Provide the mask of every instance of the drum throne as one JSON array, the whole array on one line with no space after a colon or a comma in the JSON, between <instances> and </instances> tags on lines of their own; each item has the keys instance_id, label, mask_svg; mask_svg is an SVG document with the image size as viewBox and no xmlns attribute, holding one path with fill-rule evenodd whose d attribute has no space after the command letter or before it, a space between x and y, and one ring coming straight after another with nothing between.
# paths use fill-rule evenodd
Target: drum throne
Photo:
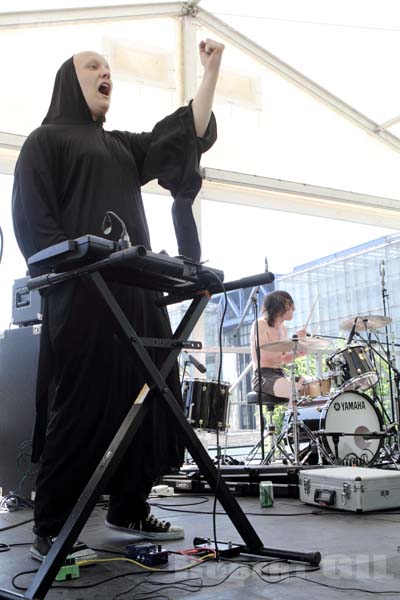
<instances>
[{"instance_id":1,"label":"drum throne","mask_svg":"<svg viewBox=\"0 0 400 600\"><path fill-rule=\"evenodd\" d=\"M269 450L267 456L262 460L263 464L268 464L275 459L276 450L279 449L282 455L291 462L292 460L281 442L283 439L282 431L277 437L276 432L276 427L273 420L275 408L281 405L286 405L290 402L288 398L275 396L265 392L260 392L252 391L247 394L247 403L250 405L259 405L259 395L261 395L261 401L263 406L266 406L267 412L266 426L264 434L264 439L261 439L251 450L246 460L247 463L253 460L259 451L265 439L270 438Z\"/></svg>"}]
</instances>

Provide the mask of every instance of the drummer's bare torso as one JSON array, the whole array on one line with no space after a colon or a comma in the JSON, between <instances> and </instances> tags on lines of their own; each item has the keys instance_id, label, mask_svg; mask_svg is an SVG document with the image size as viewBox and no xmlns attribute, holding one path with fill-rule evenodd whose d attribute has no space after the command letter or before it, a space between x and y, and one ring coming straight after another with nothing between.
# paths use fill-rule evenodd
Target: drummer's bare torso
<instances>
[{"instance_id":1,"label":"drummer's bare torso","mask_svg":"<svg viewBox=\"0 0 400 600\"><path fill-rule=\"evenodd\" d=\"M251 350L252 352L253 369L257 369L257 364L256 341L257 337L255 331L256 323L258 324L258 331L260 350L260 364L261 368L280 368L283 364L291 361L293 357L292 353L272 352L262 348L264 344L271 342L288 339L287 328L281 320L272 327L267 322L266 317L261 317L258 321L254 323L251 338L253 342Z\"/></svg>"},{"instance_id":2,"label":"drummer's bare torso","mask_svg":"<svg viewBox=\"0 0 400 600\"><path fill-rule=\"evenodd\" d=\"M252 342L251 347L253 368L254 372L258 369L257 344L260 349L260 368L280 368L285 364L292 362L294 359L293 352L278 352L265 349L262 346L269 343L288 339L287 327L283 323L288 320L292 320L295 308L293 303L282 316L276 316L273 326L269 325L265 315L253 323L251 335ZM273 392L275 396L290 398L292 393L291 384L283 375L273 383ZM305 330L301 330L296 333L301 337L306 335ZM301 390L302 386L302 381L296 383L296 389ZM256 326L258 329L258 345L257 342L257 333ZM299 352L298 356L303 354Z\"/></svg>"}]
</instances>

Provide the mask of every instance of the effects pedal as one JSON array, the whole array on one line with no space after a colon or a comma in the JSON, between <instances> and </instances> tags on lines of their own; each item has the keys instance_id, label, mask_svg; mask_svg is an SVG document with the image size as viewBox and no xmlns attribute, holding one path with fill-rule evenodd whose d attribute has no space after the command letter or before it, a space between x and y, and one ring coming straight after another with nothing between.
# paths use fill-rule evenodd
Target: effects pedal
<instances>
[{"instance_id":1,"label":"effects pedal","mask_svg":"<svg viewBox=\"0 0 400 600\"><path fill-rule=\"evenodd\" d=\"M217 548L214 540L199 537L195 537L193 541L193 547L216 552L218 548L218 556L226 558L232 558L240 555L241 550L241 546L230 542L217 542Z\"/></svg>"},{"instance_id":2,"label":"effects pedal","mask_svg":"<svg viewBox=\"0 0 400 600\"><path fill-rule=\"evenodd\" d=\"M133 544L127 546L125 554L126 557L147 566L154 566L168 563L168 551L162 549L161 545L149 544L141 544L137 545Z\"/></svg>"}]
</instances>

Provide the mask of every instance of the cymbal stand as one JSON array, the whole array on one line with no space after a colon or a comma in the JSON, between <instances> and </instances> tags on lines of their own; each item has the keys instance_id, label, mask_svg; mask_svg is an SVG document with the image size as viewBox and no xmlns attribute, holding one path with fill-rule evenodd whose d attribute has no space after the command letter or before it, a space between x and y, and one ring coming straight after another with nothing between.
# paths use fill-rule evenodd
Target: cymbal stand
<instances>
[{"instance_id":1,"label":"cymbal stand","mask_svg":"<svg viewBox=\"0 0 400 600\"><path fill-rule=\"evenodd\" d=\"M388 367L388 376L390 395L392 420L398 424L400 423L399 406L399 394L398 381L395 374L396 370L393 365L394 358L394 353L391 353L389 342L389 329L387 324L385 327L387 363ZM383 310L384 316L388 316L389 311L388 304L389 295L386 288L385 279L385 263L382 259L380 266L381 284ZM393 376L395 377L396 389L396 397L395 397L392 378ZM398 441L398 448L399 446L399 439Z\"/></svg>"},{"instance_id":2,"label":"cymbal stand","mask_svg":"<svg viewBox=\"0 0 400 600\"><path fill-rule=\"evenodd\" d=\"M313 443L317 450L318 456L318 464L322 464L322 455L328 463L333 464L332 459L321 444L319 439L302 420L299 420L298 413L298 391L296 386L295 367L295 361L298 354L298 345L299 339L297 335L292 335L292 341L294 342L293 355L293 360L290 368L291 396L290 400L292 405L292 420L289 419L287 425L283 427L278 437L272 440L272 446L266 456L262 456L261 464L269 464L274 458L275 452L278 448L282 454L293 466L301 466L308 459L309 453L300 461L299 434L299 428L303 430L309 440ZM293 432L293 457L289 456L283 444L291 429ZM261 440L251 451L246 458L247 465L255 455L261 444Z\"/></svg>"},{"instance_id":3,"label":"cymbal stand","mask_svg":"<svg viewBox=\"0 0 400 600\"><path fill-rule=\"evenodd\" d=\"M329 454L320 443L318 436L314 435L313 431L298 417L298 390L296 386L295 369L295 363L298 353L298 347L299 339L297 335L293 335L292 339L294 343L293 355L293 359L290 370L291 390L291 399L293 415L292 416L293 444L293 464L296 466L300 466L308 459L308 455L300 461L299 434L299 429L301 428L311 442L313 442L317 450L318 456L318 464L322 464L322 454L328 463L333 464L333 462Z\"/></svg>"},{"instance_id":4,"label":"cymbal stand","mask_svg":"<svg viewBox=\"0 0 400 600\"><path fill-rule=\"evenodd\" d=\"M251 301L253 305L255 324L255 348L257 361L258 383L258 400L260 420L260 441L262 460L265 458L265 430L263 414L262 396L261 373L261 361L260 346L259 335L258 312L258 303L259 285L253 291L251 297Z\"/></svg>"},{"instance_id":5,"label":"cymbal stand","mask_svg":"<svg viewBox=\"0 0 400 600\"><path fill-rule=\"evenodd\" d=\"M292 339L294 343L293 356L293 360L291 364L290 370L291 392L291 399L293 414L293 418L292 422L293 426L293 446L294 464L299 466L299 442L298 419L298 391L296 386L295 373L295 362L298 352L298 343L299 339L297 335L293 335Z\"/></svg>"},{"instance_id":6,"label":"cymbal stand","mask_svg":"<svg viewBox=\"0 0 400 600\"><path fill-rule=\"evenodd\" d=\"M395 420L395 415L393 415L391 423L386 426L386 430L392 432L384 437L389 439L389 443L391 446L388 451L384 445L383 449L386 458L390 458L393 464L397 467L397 461L399 457L398 453L400 448L400 429L399 422ZM393 365L383 346L379 339L377 342L384 353L379 352L371 339L365 339L359 336L361 341L371 350L374 355L378 356L380 360L388 366L388 373L392 372L394 375L394 381L396 392L396 401L398 404L399 398L399 393L400 371L395 367ZM378 401L382 414L382 419L386 418L390 422L390 415L388 414L382 401L378 397ZM391 440L392 436L395 440L393 444L392 444ZM392 385L392 380L390 376L389 380Z\"/></svg>"}]
</instances>

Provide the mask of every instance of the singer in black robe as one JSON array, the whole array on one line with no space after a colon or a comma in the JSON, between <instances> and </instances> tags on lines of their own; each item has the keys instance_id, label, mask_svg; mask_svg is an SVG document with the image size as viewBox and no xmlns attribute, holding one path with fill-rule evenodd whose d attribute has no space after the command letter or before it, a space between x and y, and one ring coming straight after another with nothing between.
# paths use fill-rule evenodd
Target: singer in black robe
<instances>
[{"instance_id":1,"label":"singer in black robe","mask_svg":"<svg viewBox=\"0 0 400 600\"><path fill-rule=\"evenodd\" d=\"M191 214L191 204L201 185L199 166L200 155L211 146L216 138L216 127L213 115L202 138L196 136L191 105L181 108L158 123L151 132L137 134L124 131L104 131L102 119L94 120L84 96L71 58L64 63L57 74L49 111L41 126L30 134L23 146L16 166L12 203L14 230L20 249L26 259L35 253L58 242L88 234L104 236L101 225L106 211L113 210L124 222L133 245L142 244L150 250L150 238L139 187L155 178L174 196L173 218L178 239L187 244L188 238L185 222ZM115 332L111 318L101 303L80 281L75 280L55 286L44 293L44 308L36 399L37 413L33 442L33 461L40 461L36 495L34 532L39 536L56 536L145 381L141 369L126 352ZM113 476L106 493L110 493L109 517L132 520L145 517L148 510L145 501L156 478L182 463L182 449L167 408L154 396L149 414ZM140 337L171 337L171 331L167 311L155 305L156 293L118 283L111 283L112 292ZM167 380L177 400L181 402L178 372L176 367ZM158 366L164 362L165 350L150 351ZM120 233L117 226L112 236L117 240ZM31 276L38 272L31 268Z\"/></svg>"}]
</instances>

